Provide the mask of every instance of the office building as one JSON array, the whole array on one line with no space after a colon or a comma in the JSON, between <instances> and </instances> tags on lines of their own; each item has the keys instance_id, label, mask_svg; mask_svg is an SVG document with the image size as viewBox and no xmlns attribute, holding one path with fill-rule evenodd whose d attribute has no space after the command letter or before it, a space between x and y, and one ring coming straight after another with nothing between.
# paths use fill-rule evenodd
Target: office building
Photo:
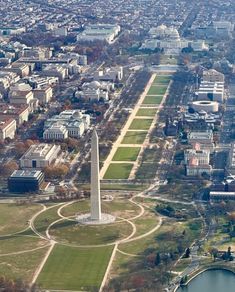
<instances>
[{"instance_id":1,"label":"office building","mask_svg":"<svg viewBox=\"0 0 235 292\"><path fill-rule=\"evenodd\" d=\"M19 126L23 123L28 121L29 112L29 106L24 104L20 105L16 104L17 105L13 104L0 103L0 119L3 118L11 118L17 121L17 126Z\"/></svg>"},{"instance_id":2,"label":"office building","mask_svg":"<svg viewBox=\"0 0 235 292\"><path fill-rule=\"evenodd\" d=\"M184 163L187 165L190 161L191 160L195 158L197 159L199 164L209 164L210 160L210 152L209 150L193 149L188 149L184 151Z\"/></svg>"},{"instance_id":3,"label":"office building","mask_svg":"<svg viewBox=\"0 0 235 292\"><path fill-rule=\"evenodd\" d=\"M229 153L228 164L228 173L234 175L235 175L235 143L232 143L231 146Z\"/></svg>"},{"instance_id":4,"label":"office building","mask_svg":"<svg viewBox=\"0 0 235 292\"><path fill-rule=\"evenodd\" d=\"M8 179L8 188L10 192L17 193L21 193L34 192L39 191L44 181L44 175L41 171L35 170L15 170L12 174Z\"/></svg>"},{"instance_id":5,"label":"office building","mask_svg":"<svg viewBox=\"0 0 235 292\"><path fill-rule=\"evenodd\" d=\"M14 139L16 131L16 120L12 118L4 117L0 117L0 140L5 140L7 138Z\"/></svg>"},{"instance_id":6,"label":"office building","mask_svg":"<svg viewBox=\"0 0 235 292\"><path fill-rule=\"evenodd\" d=\"M53 96L53 91L52 87L48 85L43 85L45 86L42 86L33 90L34 98L36 98L39 102L41 104L45 104L49 102L50 102L50 101Z\"/></svg>"},{"instance_id":7,"label":"office building","mask_svg":"<svg viewBox=\"0 0 235 292\"><path fill-rule=\"evenodd\" d=\"M213 137L213 133L212 130L210 130L201 132L196 131L192 131L189 133L188 134L188 143L192 145L199 144L200 144L201 149L206 149L212 151L213 151L214 147Z\"/></svg>"},{"instance_id":8,"label":"office building","mask_svg":"<svg viewBox=\"0 0 235 292\"><path fill-rule=\"evenodd\" d=\"M220 102L220 103L223 102L224 98L224 82L216 82L202 81L200 85L200 87L197 93L198 97L198 100L208 100Z\"/></svg>"},{"instance_id":9,"label":"office building","mask_svg":"<svg viewBox=\"0 0 235 292\"><path fill-rule=\"evenodd\" d=\"M211 70L207 70L203 71L203 81L212 82L223 82L225 81L225 77L222 73L217 71L214 69L209 69Z\"/></svg>"}]
</instances>

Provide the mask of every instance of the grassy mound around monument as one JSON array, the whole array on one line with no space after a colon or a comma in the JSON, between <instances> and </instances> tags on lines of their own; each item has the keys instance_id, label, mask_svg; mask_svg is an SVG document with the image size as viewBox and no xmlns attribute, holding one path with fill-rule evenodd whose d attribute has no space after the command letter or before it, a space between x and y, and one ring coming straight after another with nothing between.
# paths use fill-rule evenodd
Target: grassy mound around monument
<instances>
[{"instance_id":1,"label":"grassy mound around monument","mask_svg":"<svg viewBox=\"0 0 235 292\"><path fill-rule=\"evenodd\" d=\"M90 210L90 200L86 199L85 201L85 199L73 203L66 206L61 209L61 215L67 217L74 216L79 213L88 213Z\"/></svg>"},{"instance_id":2,"label":"grassy mound around monument","mask_svg":"<svg viewBox=\"0 0 235 292\"><path fill-rule=\"evenodd\" d=\"M98 291L105 273L113 248L113 246L92 248L76 248L58 245L56 245L46 263L38 279L37 284L44 289L57 290L89 291Z\"/></svg>"},{"instance_id":3,"label":"grassy mound around monument","mask_svg":"<svg viewBox=\"0 0 235 292\"><path fill-rule=\"evenodd\" d=\"M117 217L128 219L133 217L139 214L140 212L140 208L135 204L134 204L127 199L125 198L118 198L114 197L113 200L108 201L102 200L101 204L102 206L102 212L110 214L114 216L119 220ZM61 210L61 214L66 217L75 216L75 214L80 213L89 213L90 211L89 207L90 203L90 199L86 199L88 200L74 202L71 204L66 206Z\"/></svg>"},{"instance_id":4,"label":"grassy mound around monument","mask_svg":"<svg viewBox=\"0 0 235 292\"><path fill-rule=\"evenodd\" d=\"M132 233L132 227L129 223L125 222L108 224L104 225L80 225L75 221L61 220L52 226L49 231L52 238L59 242L67 243L77 245L85 245L83 246L92 245L99 245L113 243L118 240L125 238Z\"/></svg>"},{"instance_id":5,"label":"grassy mound around monument","mask_svg":"<svg viewBox=\"0 0 235 292\"><path fill-rule=\"evenodd\" d=\"M109 213L113 215L119 220L119 218L123 218L128 219L132 218L138 215L140 212L141 211L139 207L128 200L123 198L119 199L115 199L112 201L103 201L102 204L102 212L107 213Z\"/></svg>"}]
</instances>

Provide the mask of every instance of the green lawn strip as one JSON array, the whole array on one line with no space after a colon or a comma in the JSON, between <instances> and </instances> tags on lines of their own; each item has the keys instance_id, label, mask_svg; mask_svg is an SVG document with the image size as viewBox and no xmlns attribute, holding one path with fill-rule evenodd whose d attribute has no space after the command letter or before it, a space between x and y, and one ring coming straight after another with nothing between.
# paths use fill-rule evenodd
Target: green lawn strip
<instances>
[{"instance_id":1,"label":"green lawn strip","mask_svg":"<svg viewBox=\"0 0 235 292\"><path fill-rule=\"evenodd\" d=\"M150 127L152 123L153 119L139 119L137 118L133 120L129 128L131 130L149 130Z\"/></svg>"},{"instance_id":2,"label":"green lawn strip","mask_svg":"<svg viewBox=\"0 0 235 292\"><path fill-rule=\"evenodd\" d=\"M56 206L42 213L38 216L37 217L34 222L34 225L36 229L39 233L45 234L46 231L48 226L53 222L60 218L57 213L57 211L60 207L61 206Z\"/></svg>"},{"instance_id":3,"label":"green lawn strip","mask_svg":"<svg viewBox=\"0 0 235 292\"><path fill-rule=\"evenodd\" d=\"M104 179L128 179L131 171L133 167L133 164L123 163L111 163L108 168L104 176Z\"/></svg>"},{"instance_id":4,"label":"green lawn strip","mask_svg":"<svg viewBox=\"0 0 235 292\"><path fill-rule=\"evenodd\" d=\"M147 104L155 105L159 105L161 102L163 98L163 96L162 95L150 96L146 95L146 96L143 102L144 105Z\"/></svg>"},{"instance_id":5,"label":"green lawn strip","mask_svg":"<svg viewBox=\"0 0 235 292\"><path fill-rule=\"evenodd\" d=\"M148 95L164 95L167 89L167 86L164 86L152 85L147 94Z\"/></svg>"},{"instance_id":6,"label":"green lawn strip","mask_svg":"<svg viewBox=\"0 0 235 292\"><path fill-rule=\"evenodd\" d=\"M159 75L157 75L154 80L153 83L154 84L161 84L166 85L170 82L171 78L170 74L169 76Z\"/></svg>"},{"instance_id":7,"label":"green lawn strip","mask_svg":"<svg viewBox=\"0 0 235 292\"><path fill-rule=\"evenodd\" d=\"M141 148L139 147L119 147L116 152L112 160L115 161L135 161L137 158Z\"/></svg>"},{"instance_id":8,"label":"green lawn strip","mask_svg":"<svg viewBox=\"0 0 235 292\"><path fill-rule=\"evenodd\" d=\"M92 248L79 248L56 245L53 250L38 278L37 284L44 289L57 290L90 291L98 291L105 273L113 248L113 246Z\"/></svg>"},{"instance_id":9,"label":"green lawn strip","mask_svg":"<svg viewBox=\"0 0 235 292\"><path fill-rule=\"evenodd\" d=\"M90 226L86 225L80 225L74 221L62 220L52 226L50 230L50 235L57 240L64 243L68 243L80 245L95 245L113 243L119 239L127 237L132 231L131 225L125 222L109 224L105 225L97 225L99 226L93 225Z\"/></svg>"},{"instance_id":10,"label":"green lawn strip","mask_svg":"<svg viewBox=\"0 0 235 292\"><path fill-rule=\"evenodd\" d=\"M144 141L148 132L146 131L141 132L137 131L127 131L126 134L123 139L121 144L143 144Z\"/></svg>"},{"instance_id":11,"label":"green lawn strip","mask_svg":"<svg viewBox=\"0 0 235 292\"><path fill-rule=\"evenodd\" d=\"M0 236L15 233L21 231L29 226L28 221L33 215L34 214L42 208L40 205L26 205L6 204L0 204L0 227L1 225L0 232Z\"/></svg>"},{"instance_id":12,"label":"green lawn strip","mask_svg":"<svg viewBox=\"0 0 235 292\"><path fill-rule=\"evenodd\" d=\"M157 109L148 108L150 109L144 108L140 108L137 113L136 116L145 116L154 117L156 115Z\"/></svg>"},{"instance_id":13,"label":"green lawn strip","mask_svg":"<svg viewBox=\"0 0 235 292\"><path fill-rule=\"evenodd\" d=\"M4 254L22 251L29 250L36 248L41 247L47 244L48 243L44 240L40 240L39 237L23 236L8 236L10 237L5 237L1 238L0 243L0 254Z\"/></svg>"},{"instance_id":14,"label":"green lawn strip","mask_svg":"<svg viewBox=\"0 0 235 292\"><path fill-rule=\"evenodd\" d=\"M36 270L44 257L48 249L48 247L46 247L32 252L28 252L23 254L15 254L11 255L3 256L0 257L1 264L0 265L0 275L6 277L6 279L11 279L15 280L20 279L22 280L30 283Z\"/></svg>"}]
</instances>

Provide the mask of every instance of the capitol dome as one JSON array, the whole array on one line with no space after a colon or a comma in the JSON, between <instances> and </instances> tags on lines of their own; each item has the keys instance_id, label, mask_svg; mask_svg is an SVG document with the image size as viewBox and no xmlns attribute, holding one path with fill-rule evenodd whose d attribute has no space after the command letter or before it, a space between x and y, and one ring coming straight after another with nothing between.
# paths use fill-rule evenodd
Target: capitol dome
<instances>
[{"instance_id":1,"label":"capitol dome","mask_svg":"<svg viewBox=\"0 0 235 292\"><path fill-rule=\"evenodd\" d=\"M156 29L156 31L163 33L164 33L164 31L168 28L166 26L162 24L163 25L158 26Z\"/></svg>"},{"instance_id":2,"label":"capitol dome","mask_svg":"<svg viewBox=\"0 0 235 292\"><path fill-rule=\"evenodd\" d=\"M97 81L93 81L90 83L90 87L96 89L100 88L101 86L101 84Z\"/></svg>"},{"instance_id":3,"label":"capitol dome","mask_svg":"<svg viewBox=\"0 0 235 292\"><path fill-rule=\"evenodd\" d=\"M77 110L73 113L73 117L76 118L82 118L82 113L78 110Z\"/></svg>"},{"instance_id":4,"label":"capitol dome","mask_svg":"<svg viewBox=\"0 0 235 292\"><path fill-rule=\"evenodd\" d=\"M176 30L178 29L173 28L169 28L167 32L167 34L168 34L170 39L176 39L174 40L180 39L180 36L178 31Z\"/></svg>"}]
</instances>

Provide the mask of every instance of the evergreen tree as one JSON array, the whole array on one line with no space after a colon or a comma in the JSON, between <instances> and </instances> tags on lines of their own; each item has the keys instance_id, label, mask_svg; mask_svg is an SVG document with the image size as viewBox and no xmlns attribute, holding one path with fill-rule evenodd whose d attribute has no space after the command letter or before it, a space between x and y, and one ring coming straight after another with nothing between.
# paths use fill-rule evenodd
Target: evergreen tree
<instances>
[{"instance_id":1,"label":"evergreen tree","mask_svg":"<svg viewBox=\"0 0 235 292\"><path fill-rule=\"evenodd\" d=\"M189 258L191 251L190 253L190 248L187 248L185 252L185 258Z\"/></svg>"},{"instance_id":2,"label":"evergreen tree","mask_svg":"<svg viewBox=\"0 0 235 292\"><path fill-rule=\"evenodd\" d=\"M155 262L155 266L158 266L161 262L161 257L159 251L156 255Z\"/></svg>"}]
</instances>

